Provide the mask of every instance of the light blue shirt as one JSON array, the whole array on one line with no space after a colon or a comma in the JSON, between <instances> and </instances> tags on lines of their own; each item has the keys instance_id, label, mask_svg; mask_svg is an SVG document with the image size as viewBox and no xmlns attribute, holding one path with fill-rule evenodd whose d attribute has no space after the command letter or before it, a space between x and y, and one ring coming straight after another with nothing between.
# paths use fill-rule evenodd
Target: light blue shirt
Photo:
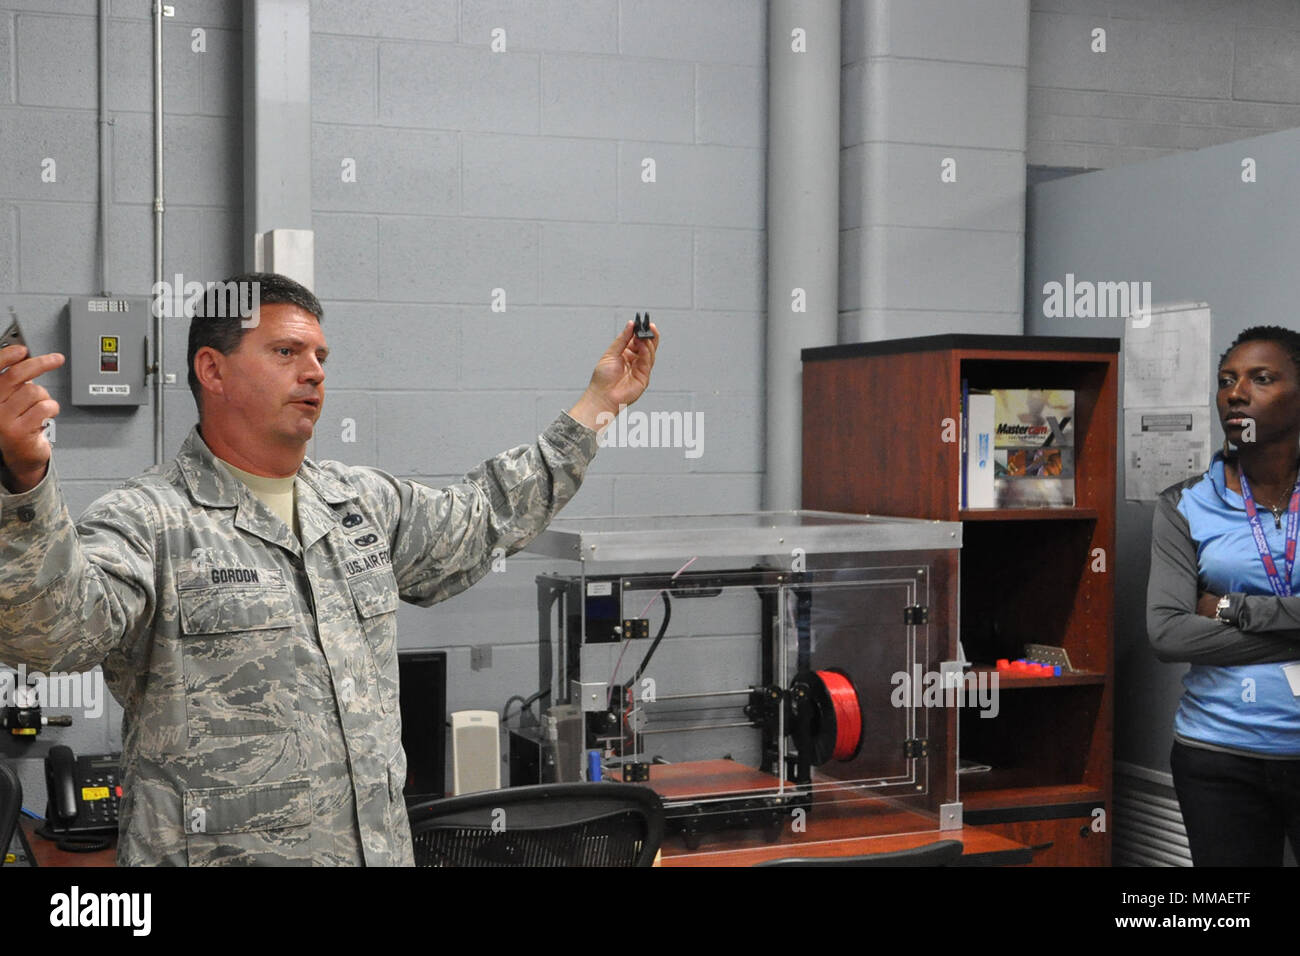
<instances>
[{"instance_id":1,"label":"light blue shirt","mask_svg":"<svg viewBox=\"0 0 1300 956\"><path fill-rule=\"evenodd\" d=\"M1192 665L1184 678L1184 690L1174 722L1175 734L1191 740L1273 756L1300 756L1300 699L1293 694L1280 663L1228 666ZM1187 520L1192 538L1196 541L1201 586L1214 594L1240 593L1262 595L1273 594L1248 522L1242 495L1226 486L1222 455L1217 453L1202 481L1184 491L1177 508ZM1279 574L1284 574L1285 516L1279 529L1267 508L1260 508L1260 521ZM1291 576L1292 593L1300 596L1300 559Z\"/></svg>"}]
</instances>

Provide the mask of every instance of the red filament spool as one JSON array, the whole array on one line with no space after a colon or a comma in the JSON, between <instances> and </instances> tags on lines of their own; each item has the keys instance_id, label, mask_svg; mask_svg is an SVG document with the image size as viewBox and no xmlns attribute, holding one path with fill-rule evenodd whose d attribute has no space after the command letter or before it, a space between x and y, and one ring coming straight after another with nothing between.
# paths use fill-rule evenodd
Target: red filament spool
<instances>
[{"instance_id":1,"label":"red filament spool","mask_svg":"<svg viewBox=\"0 0 1300 956\"><path fill-rule=\"evenodd\" d=\"M822 716L822 726L832 722L834 729L834 744L830 755L831 759L842 761L850 760L858 753L862 741L863 725L860 703L857 691L848 676L839 670L830 669L815 671L829 699L829 708Z\"/></svg>"}]
</instances>

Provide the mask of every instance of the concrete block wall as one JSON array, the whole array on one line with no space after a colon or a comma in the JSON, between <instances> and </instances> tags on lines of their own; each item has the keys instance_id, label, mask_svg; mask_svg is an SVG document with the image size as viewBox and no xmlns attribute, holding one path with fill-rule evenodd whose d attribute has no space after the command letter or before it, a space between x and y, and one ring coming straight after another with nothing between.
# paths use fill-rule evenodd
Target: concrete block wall
<instances>
[{"instance_id":1,"label":"concrete block wall","mask_svg":"<svg viewBox=\"0 0 1300 956\"><path fill-rule=\"evenodd\" d=\"M687 458L684 448L603 448L565 516L754 510L761 476L766 114L766 3L762 0L660 0L426 0L382 5L316 0L312 4L312 157L317 289L326 307L325 331L333 349L314 457L368 463L439 486L453 480L484 458L532 438L582 393L598 357L633 313L649 309L664 338L650 390L634 409L699 414L704 424L702 455ZM448 649L450 708L500 709L509 695L537 690L535 573L553 563L518 555L466 593L429 610L403 604L399 616L402 646ZM492 645L491 664L470 665L470 647ZM505 311L492 310L496 289L504 290ZM355 422L355 442L344 442L346 418ZM645 182L646 159L654 162L654 182Z\"/></svg>"},{"instance_id":2,"label":"concrete block wall","mask_svg":"<svg viewBox=\"0 0 1300 956\"><path fill-rule=\"evenodd\" d=\"M865 341L959 331L1011 334L1021 332L1020 290L1023 272L1027 0L845 0L842 9L840 342ZM949 160L956 179L941 178Z\"/></svg>"},{"instance_id":3,"label":"concrete block wall","mask_svg":"<svg viewBox=\"0 0 1300 956\"><path fill-rule=\"evenodd\" d=\"M0 0L0 314L7 323L10 305L17 311L33 351L68 351L66 299L101 292L96 205L99 190L97 2L91 0ZM201 3L179 3L164 28L166 235L164 271L202 279L216 278L239 269L242 198L240 0L205 0ZM112 174L107 288L117 295L148 296L153 282L152 16L150 0L113 0L109 34L109 97ZM153 464L153 408L80 410L71 406L66 366L40 380L63 407L55 426L55 457L71 514L77 515L97 497ZM81 754L119 750L121 710L106 693L103 717L73 711L74 726L43 733L35 745L41 755L50 744L65 743ZM173 454L196 417L184 380L185 324L179 321L168 328L168 365L182 384L168 392L167 455ZM42 810L45 788L38 758L18 761L28 806Z\"/></svg>"},{"instance_id":4,"label":"concrete block wall","mask_svg":"<svg viewBox=\"0 0 1300 956\"><path fill-rule=\"evenodd\" d=\"M1286 0L1237 0L1231 4L1209 0L1031 0L1028 118L1028 162L1034 165L1081 168L1106 168L1300 126L1300 5ZM1094 52L1093 30L1105 30L1105 52Z\"/></svg>"}]
</instances>

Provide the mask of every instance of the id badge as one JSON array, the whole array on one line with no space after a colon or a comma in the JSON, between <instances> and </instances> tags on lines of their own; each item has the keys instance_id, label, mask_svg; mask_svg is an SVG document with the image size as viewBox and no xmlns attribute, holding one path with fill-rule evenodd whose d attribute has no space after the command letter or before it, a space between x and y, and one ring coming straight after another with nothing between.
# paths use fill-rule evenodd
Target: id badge
<instances>
[{"instance_id":1,"label":"id badge","mask_svg":"<svg viewBox=\"0 0 1300 956\"><path fill-rule=\"evenodd\" d=\"M1290 686L1293 695L1300 697L1300 663L1293 663L1285 665L1281 668Z\"/></svg>"}]
</instances>

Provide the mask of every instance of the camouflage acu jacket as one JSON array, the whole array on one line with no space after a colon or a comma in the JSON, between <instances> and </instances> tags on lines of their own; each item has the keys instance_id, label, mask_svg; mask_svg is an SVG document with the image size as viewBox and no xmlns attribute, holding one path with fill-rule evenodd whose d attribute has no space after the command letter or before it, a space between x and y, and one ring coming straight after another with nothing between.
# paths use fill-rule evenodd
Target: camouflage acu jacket
<instances>
[{"instance_id":1,"label":"camouflage acu jacket","mask_svg":"<svg viewBox=\"0 0 1300 956\"><path fill-rule=\"evenodd\" d=\"M467 588L489 571L496 547L512 553L537 535L575 492L596 450L595 433L562 414L537 440L484 462L458 483L438 490L370 468L304 460L296 481L301 541L240 482L221 469L195 428L176 459L160 472L137 477L95 502L74 526L59 489L53 461L42 484L20 495L0 493L0 660L49 671L87 670L102 662L108 685L123 707L123 784L118 862L124 864L412 864L412 846L402 792L407 767L400 740L396 627L397 600L428 606Z\"/></svg>"}]
</instances>

